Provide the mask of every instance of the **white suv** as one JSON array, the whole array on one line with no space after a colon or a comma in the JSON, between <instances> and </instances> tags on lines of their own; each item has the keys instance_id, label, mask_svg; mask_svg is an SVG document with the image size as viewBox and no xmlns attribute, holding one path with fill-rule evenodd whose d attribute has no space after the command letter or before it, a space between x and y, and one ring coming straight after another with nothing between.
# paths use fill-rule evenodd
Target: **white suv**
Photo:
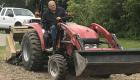
<instances>
[{"instance_id":1,"label":"white suv","mask_svg":"<svg viewBox=\"0 0 140 80\"><path fill-rule=\"evenodd\" d=\"M35 18L34 14L29 10L27 9L19 8L5 7L1 9L0 14L0 28L4 29L2 28L7 29L12 26L19 26L26 25L33 22L40 22L40 18Z\"/></svg>"}]
</instances>

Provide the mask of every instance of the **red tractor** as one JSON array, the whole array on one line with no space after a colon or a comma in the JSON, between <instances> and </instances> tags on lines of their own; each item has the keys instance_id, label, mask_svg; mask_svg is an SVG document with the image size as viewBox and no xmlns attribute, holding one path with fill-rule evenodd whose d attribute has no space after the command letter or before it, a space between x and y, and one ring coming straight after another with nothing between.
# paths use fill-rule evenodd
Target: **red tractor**
<instances>
[{"instance_id":1,"label":"red tractor","mask_svg":"<svg viewBox=\"0 0 140 80\"><path fill-rule=\"evenodd\" d=\"M44 63L44 61L48 62L48 70L54 80L64 80L67 74L65 73L74 72L76 76L80 76L83 73L88 73L96 75L107 75L119 73L131 74L133 73L140 72L140 54L139 56L140 51L136 50L131 50L127 51L122 49L118 43L116 42L116 38L105 29L99 25L95 23L91 24L90 28L73 23L69 23L63 24L65 23L59 23L59 29L58 31L56 43L54 51L51 52L46 50L46 46L44 45L48 42L45 42L43 35L44 35L44 30L40 24L34 23L29 26L35 29L34 30L34 31L29 32L24 35L22 43L22 49L23 63L25 68L29 70L36 70L41 68ZM100 38L99 34L101 34L105 37L106 41L100 41L104 38L102 37ZM109 48L103 48L102 44L107 44ZM44 57L48 57L48 60L46 59Z\"/></svg>"},{"instance_id":2,"label":"red tractor","mask_svg":"<svg viewBox=\"0 0 140 80\"><path fill-rule=\"evenodd\" d=\"M65 80L68 74L71 74L76 76L87 75L97 75L108 76L111 74L120 74L122 73L127 74L131 74L140 72L140 51L138 50L123 50L121 46L117 43L117 39L115 35L110 33L104 28L96 23L92 23L89 28L75 23L68 23L58 22L58 26L57 38L55 46L53 51L47 51L48 46L46 46L46 43L50 43L51 44L49 41L47 42L46 41L44 37L44 33L45 31L40 24L36 23L33 23L29 25L29 27L35 29L32 31L28 32L23 36L22 43L22 59L25 69L30 70L37 70L42 68L44 64L46 65L47 63L48 67L48 71L52 77L53 80ZM51 40L51 37L47 38Z\"/></svg>"}]
</instances>

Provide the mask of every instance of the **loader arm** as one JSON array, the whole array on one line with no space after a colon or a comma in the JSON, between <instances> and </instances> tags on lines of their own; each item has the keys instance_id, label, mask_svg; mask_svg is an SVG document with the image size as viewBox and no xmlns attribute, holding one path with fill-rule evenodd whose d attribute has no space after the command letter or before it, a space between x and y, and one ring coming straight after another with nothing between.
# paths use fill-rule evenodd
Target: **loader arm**
<instances>
[{"instance_id":1,"label":"loader arm","mask_svg":"<svg viewBox=\"0 0 140 80\"><path fill-rule=\"evenodd\" d=\"M113 48L118 48L119 49L118 45L116 41L115 39L114 41L112 34L109 32L104 28L98 24L94 23L92 23L90 27L92 29L98 33L100 33L104 36L107 41L108 44L109 42L109 45Z\"/></svg>"}]
</instances>

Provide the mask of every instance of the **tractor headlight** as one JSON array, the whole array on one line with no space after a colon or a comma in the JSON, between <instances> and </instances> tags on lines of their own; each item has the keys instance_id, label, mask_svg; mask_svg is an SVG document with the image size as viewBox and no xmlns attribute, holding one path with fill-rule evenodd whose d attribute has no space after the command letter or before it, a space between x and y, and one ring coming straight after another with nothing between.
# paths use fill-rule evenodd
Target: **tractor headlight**
<instances>
[{"instance_id":1,"label":"tractor headlight","mask_svg":"<svg viewBox=\"0 0 140 80\"><path fill-rule=\"evenodd\" d=\"M85 46L85 49L92 48L97 48L97 44L85 44L84 48Z\"/></svg>"}]
</instances>

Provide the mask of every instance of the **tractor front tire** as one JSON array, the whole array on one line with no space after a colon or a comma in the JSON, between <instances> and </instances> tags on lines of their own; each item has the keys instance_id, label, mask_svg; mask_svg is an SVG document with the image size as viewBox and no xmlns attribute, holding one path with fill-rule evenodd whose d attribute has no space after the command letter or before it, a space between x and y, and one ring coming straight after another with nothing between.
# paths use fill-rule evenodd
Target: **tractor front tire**
<instances>
[{"instance_id":1,"label":"tractor front tire","mask_svg":"<svg viewBox=\"0 0 140 80\"><path fill-rule=\"evenodd\" d=\"M65 80L66 78L66 76L67 64L66 60L63 55L57 54L52 55L49 59L48 64L48 71L51 76L51 79L54 80Z\"/></svg>"},{"instance_id":2,"label":"tractor front tire","mask_svg":"<svg viewBox=\"0 0 140 80\"><path fill-rule=\"evenodd\" d=\"M42 67L43 69L42 60L42 56L43 58L42 53L42 52L40 40L37 33L34 31L33 32L29 32L25 33L24 37L23 35L22 44L22 59L24 67L26 70L30 70L37 71L41 69Z\"/></svg>"}]
</instances>

